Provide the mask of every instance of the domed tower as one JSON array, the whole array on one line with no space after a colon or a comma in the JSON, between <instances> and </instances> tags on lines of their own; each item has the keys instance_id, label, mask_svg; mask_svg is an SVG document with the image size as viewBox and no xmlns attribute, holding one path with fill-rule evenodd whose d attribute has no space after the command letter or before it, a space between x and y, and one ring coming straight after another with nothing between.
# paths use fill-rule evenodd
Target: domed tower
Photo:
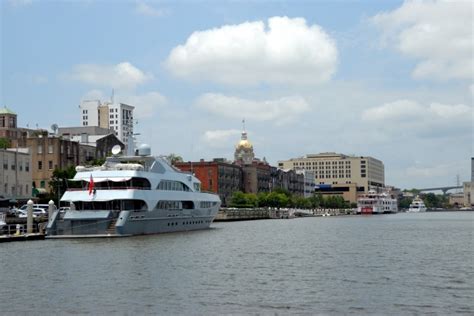
<instances>
[{"instance_id":1,"label":"domed tower","mask_svg":"<svg viewBox=\"0 0 474 316\"><path fill-rule=\"evenodd\" d=\"M242 121L243 125L243 130L241 135L241 139L236 146L234 156L234 160L243 164L246 165L252 164L252 163L254 159L255 155L254 156L253 146L247 138L247 133L245 130L245 120Z\"/></svg>"}]
</instances>

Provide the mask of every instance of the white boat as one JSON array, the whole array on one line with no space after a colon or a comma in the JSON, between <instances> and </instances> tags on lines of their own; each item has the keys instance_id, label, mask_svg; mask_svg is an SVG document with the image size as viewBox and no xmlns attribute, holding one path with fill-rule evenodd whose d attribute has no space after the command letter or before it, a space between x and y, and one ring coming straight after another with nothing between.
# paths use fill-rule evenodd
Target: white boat
<instances>
[{"instance_id":1,"label":"white boat","mask_svg":"<svg viewBox=\"0 0 474 316\"><path fill-rule=\"evenodd\" d=\"M413 200L409 207L408 212L412 213L425 212L427 209L422 199L418 196L416 196Z\"/></svg>"},{"instance_id":2,"label":"white boat","mask_svg":"<svg viewBox=\"0 0 474 316\"><path fill-rule=\"evenodd\" d=\"M397 213L398 211L397 200L386 193L377 193L370 189L368 193L360 196L357 201L357 214L374 214Z\"/></svg>"},{"instance_id":3,"label":"white boat","mask_svg":"<svg viewBox=\"0 0 474 316\"><path fill-rule=\"evenodd\" d=\"M114 156L106 159L104 165L97 167L76 167L77 173L72 181L78 184L78 188L67 190L61 198L62 204L70 203L70 209L55 211L49 220L47 228L47 238L96 237L108 237L125 236L195 230L209 228L221 205L220 199L217 194L201 192L201 182L191 174L182 172L170 165L164 158L150 156L150 147L142 145L135 156L119 156L116 149Z\"/></svg>"}]
</instances>

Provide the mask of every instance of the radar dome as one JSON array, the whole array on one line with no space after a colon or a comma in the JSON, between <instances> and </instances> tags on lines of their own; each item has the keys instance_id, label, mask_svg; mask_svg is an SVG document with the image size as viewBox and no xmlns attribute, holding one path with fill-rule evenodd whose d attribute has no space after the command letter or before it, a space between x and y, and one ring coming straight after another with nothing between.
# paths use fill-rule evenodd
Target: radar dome
<instances>
[{"instance_id":1,"label":"radar dome","mask_svg":"<svg viewBox=\"0 0 474 316\"><path fill-rule=\"evenodd\" d=\"M150 156L151 154L151 148L150 146L146 144L143 144L139 146L138 151L138 155L141 156Z\"/></svg>"}]
</instances>

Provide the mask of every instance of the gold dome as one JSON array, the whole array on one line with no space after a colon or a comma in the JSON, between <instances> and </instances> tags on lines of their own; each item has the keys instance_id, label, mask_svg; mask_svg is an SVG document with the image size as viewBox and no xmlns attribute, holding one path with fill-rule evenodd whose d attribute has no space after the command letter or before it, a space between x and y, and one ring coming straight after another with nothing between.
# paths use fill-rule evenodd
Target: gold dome
<instances>
[{"instance_id":1,"label":"gold dome","mask_svg":"<svg viewBox=\"0 0 474 316\"><path fill-rule=\"evenodd\" d=\"M251 143L247 140L245 139L241 139L243 140L240 140L236 147L237 148L241 148L252 149L253 147Z\"/></svg>"}]
</instances>

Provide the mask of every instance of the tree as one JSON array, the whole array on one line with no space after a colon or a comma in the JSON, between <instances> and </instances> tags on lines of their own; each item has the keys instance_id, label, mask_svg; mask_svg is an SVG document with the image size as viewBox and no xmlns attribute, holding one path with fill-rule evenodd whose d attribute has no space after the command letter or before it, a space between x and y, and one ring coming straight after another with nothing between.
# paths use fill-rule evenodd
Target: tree
<instances>
[{"instance_id":1,"label":"tree","mask_svg":"<svg viewBox=\"0 0 474 316\"><path fill-rule=\"evenodd\" d=\"M0 138L0 149L6 149L11 147L11 143L9 139L5 138Z\"/></svg>"},{"instance_id":2,"label":"tree","mask_svg":"<svg viewBox=\"0 0 474 316\"><path fill-rule=\"evenodd\" d=\"M166 157L169 162L173 165L176 163L181 162L183 162L183 158L180 156L176 154L172 153L167 156Z\"/></svg>"},{"instance_id":3,"label":"tree","mask_svg":"<svg viewBox=\"0 0 474 316\"><path fill-rule=\"evenodd\" d=\"M50 190L50 194L49 199L55 200L63 194L67 190L68 186L67 179L71 179L75 176L76 172L74 165L63 169L56 168L53 172L52 178L49 182Z\"/></svg>"},{"instance_id":4,"label":"tree","mask_svg":"<svg viewBox=\"0 0 474 316\"><path fill-rule=\"evenodd\" d=\"M318 194L313 194L309 199L310 203L312 208L318 208L322 206L324 202L324 201L323 197L321 193L316 193Z\"/></svg>"},{"instance_id":5,"label":"tree","mask_svg":"<svg viewBox=\"0 0 474 316\"><path fill-rule=\"evenodd\" d=\"M410 205L411 204L413 199L408 197L403 197L399 199L398 200L398 208L401 209L408 209Z\"/></svg>"},{"instance_id":6,"label":"tree","mask_svg":"<svg viewBox=\"0 0 474 316\"><path fill-rule=\"evenodd\" d=\"M237 191L235 192L234 192L231 198L230 206L232 207L243 208L247 208L247 207L251 208L257 206L257 196L254 194L246 194L242 192L238 191Z\"/></svg>"},{"instance_id":7,"label":"tree","mask_svg":"<svg viewBox=\"0 0 474 316\"><path fill-rule=\"evenodd\" d=\"M104 158L97 158L99 159L95 159L90 162L90 165L93 166L101 166L105 163L106 159Z\"/></svg>"},{"instance_id":8,"label":"tree","mask_svg":"<svg viewBox=\"0 0 474 316\"><path fill-rule=\"evenodd\" d=\"M245 194L246 204L247 205L250 207L256 207L258 204L257 196L255 194L249 193L247 194Z\"/></svg>"},{"instance_id":9,"label":"tree","mask_svg":"<svg viewBox=\"0 0 474 316\"><path fill-rule=\"evenodd\" d=\"M279 193L275 191L272 192L267 195L268 206L278 208L285 207L288 205L289 201L289 199L287 195L283 193Z\"/></svg>"},{"instance_id":10,"label":"tree","mask_svg":"<svg viewBox=\"0 0 474 316\"><path fill-rule=\"evenodd\" d=\"M268 194L264 192L260 192L259 194L258 192L257 199L258 207L267 207L268 205L268 203L267 198Z\"/></svg>"}]
</instances>

